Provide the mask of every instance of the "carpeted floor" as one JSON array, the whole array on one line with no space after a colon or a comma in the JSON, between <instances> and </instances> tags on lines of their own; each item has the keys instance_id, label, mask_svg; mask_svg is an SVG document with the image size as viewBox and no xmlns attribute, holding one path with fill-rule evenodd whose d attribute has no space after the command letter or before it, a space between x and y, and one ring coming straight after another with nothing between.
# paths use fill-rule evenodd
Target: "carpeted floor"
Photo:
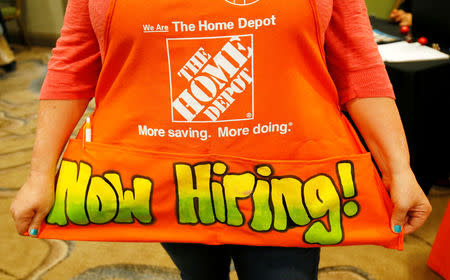
<instances>
[{"instance_id":1,"label":"carpeted floor","mask_svg":"<svg viewBox=\"0 0 450 280\"><path fill-rule=\"evenodd\" d=\"M159 244L82 242L68 242L53 240L43 240L21 237L16 234L13 222L9 214L9 206L14 195L24 182L28 173L36 124L36 111L38 106L39 92L45 72L50 53L49 48L34 48L28 51L18 49L17 58L17 71L0 76L0 262L0 279L72 279L76 280L93 279L117 280L122 279L180 279L177 270L167 255ZM326 248L322 250L319 279L353 280L362 279L402 279L425 280L442 279L426 267L426 262L439 225L450 197L450 189L436 186L431 191L429 197L433 206L433 213L425 225L415 233L406 237L405 250L401 252L374 246L359 246L332 248ZM231 279L237 279L234 270L231 274ZM91 104L86 115L94 109Z\"/></svg>"}]
</instances>

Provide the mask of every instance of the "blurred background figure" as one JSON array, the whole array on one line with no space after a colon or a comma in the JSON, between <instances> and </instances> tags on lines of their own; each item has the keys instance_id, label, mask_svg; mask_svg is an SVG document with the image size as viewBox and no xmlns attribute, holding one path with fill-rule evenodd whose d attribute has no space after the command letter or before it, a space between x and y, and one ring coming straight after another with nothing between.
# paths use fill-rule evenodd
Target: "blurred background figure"
<instances>
[{"instance_id":1,"label":"blurred background figure","mask_svg":"<svg viewBox=\"0 0 450 280\"><path fill-rule=\"evenodd\" d=\"M411 26L412 24L411 2L411 0L397 0L397 1L389 17L391 21L398 23L401 26Z\"/></svg>"},{"instance_id":2,"label":"blurred background figure","mask_svg":"<svg viewBox=\"0 0 450 280\"><path fill-rule=\"evenodd\" d=\"M10 71L14 70L16 64L15 63L15 59L14 55L9 46L7 41L6 40L4 34L4 29L3 24L0 24L0 73L6 71ZM0 22L3 22L1 11L0 13Z\"/></svg>"}]
</instances>

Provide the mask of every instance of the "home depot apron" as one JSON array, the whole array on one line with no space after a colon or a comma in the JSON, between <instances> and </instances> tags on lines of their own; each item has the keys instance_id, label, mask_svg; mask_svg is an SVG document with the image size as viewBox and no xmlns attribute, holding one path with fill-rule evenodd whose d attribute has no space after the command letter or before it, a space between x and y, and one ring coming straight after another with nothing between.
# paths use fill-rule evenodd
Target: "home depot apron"
<instances>
[{"instance_id":1,"label":"home depot apron","mask_svg":"<svg viewBox=\"0 0 450 280\"><path fill-rule=\"evenodd\" d=\"M63 157L56 185L55 204L42 227L39 237L75 240L190 242L210 244L235 244L308 247L330 245L375 244L401 249L403 236L392 233L390 229L391 202L368 153L363 148L351 126L340 111L336 89L326 67L314 0L256 0L252 1L210 0L169 0L163 1L111 0L106 24L104 63L96 91L96 110L76 139L71 140Z\"/></svg>"}]
</instances>

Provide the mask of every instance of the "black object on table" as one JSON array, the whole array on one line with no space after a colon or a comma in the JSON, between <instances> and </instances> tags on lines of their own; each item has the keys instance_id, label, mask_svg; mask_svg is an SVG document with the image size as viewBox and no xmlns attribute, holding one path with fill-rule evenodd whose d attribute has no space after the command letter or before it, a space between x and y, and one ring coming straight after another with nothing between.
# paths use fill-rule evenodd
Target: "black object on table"
<instances>
[{"instance_id":1,"label":"black object on table","mask_svg":"<svg viewBox=\"0 0 450 280\"><path fill-rule=\"evenodd\" d=\"M448 179L450 172L450 112L450 60L441 60L398 63L385 63L396 97L396 101L405 130L411 156L411 166L423 190L427 193L436 179ZM375 18L370 18L373 27L391 35L401 36L399 27L395 24ZM448 53L448 49L443 50Z\"/></svg>"}]
</instances>

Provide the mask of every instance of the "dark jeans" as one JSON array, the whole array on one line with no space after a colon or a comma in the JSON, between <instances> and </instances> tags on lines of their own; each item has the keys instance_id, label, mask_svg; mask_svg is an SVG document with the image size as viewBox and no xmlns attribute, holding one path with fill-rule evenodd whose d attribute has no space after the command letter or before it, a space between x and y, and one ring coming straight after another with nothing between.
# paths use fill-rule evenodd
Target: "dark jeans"
<instances>
[{"instance_id":1,"label":"dark jeans","mask_svg":"<svg viewBox=\"0 0 450 280\"><path fill-rule=\"evenodd\" d=\"M230 264L232 258L239 280L308 280L317 279L320 253L320 248L298 248L276 247L267 247L236 245L221 245L215 246L211 245L197 244L162 243L162 245L181 272L181 276L183 280L229 280Z\"/></svg>"}]
</instances>

